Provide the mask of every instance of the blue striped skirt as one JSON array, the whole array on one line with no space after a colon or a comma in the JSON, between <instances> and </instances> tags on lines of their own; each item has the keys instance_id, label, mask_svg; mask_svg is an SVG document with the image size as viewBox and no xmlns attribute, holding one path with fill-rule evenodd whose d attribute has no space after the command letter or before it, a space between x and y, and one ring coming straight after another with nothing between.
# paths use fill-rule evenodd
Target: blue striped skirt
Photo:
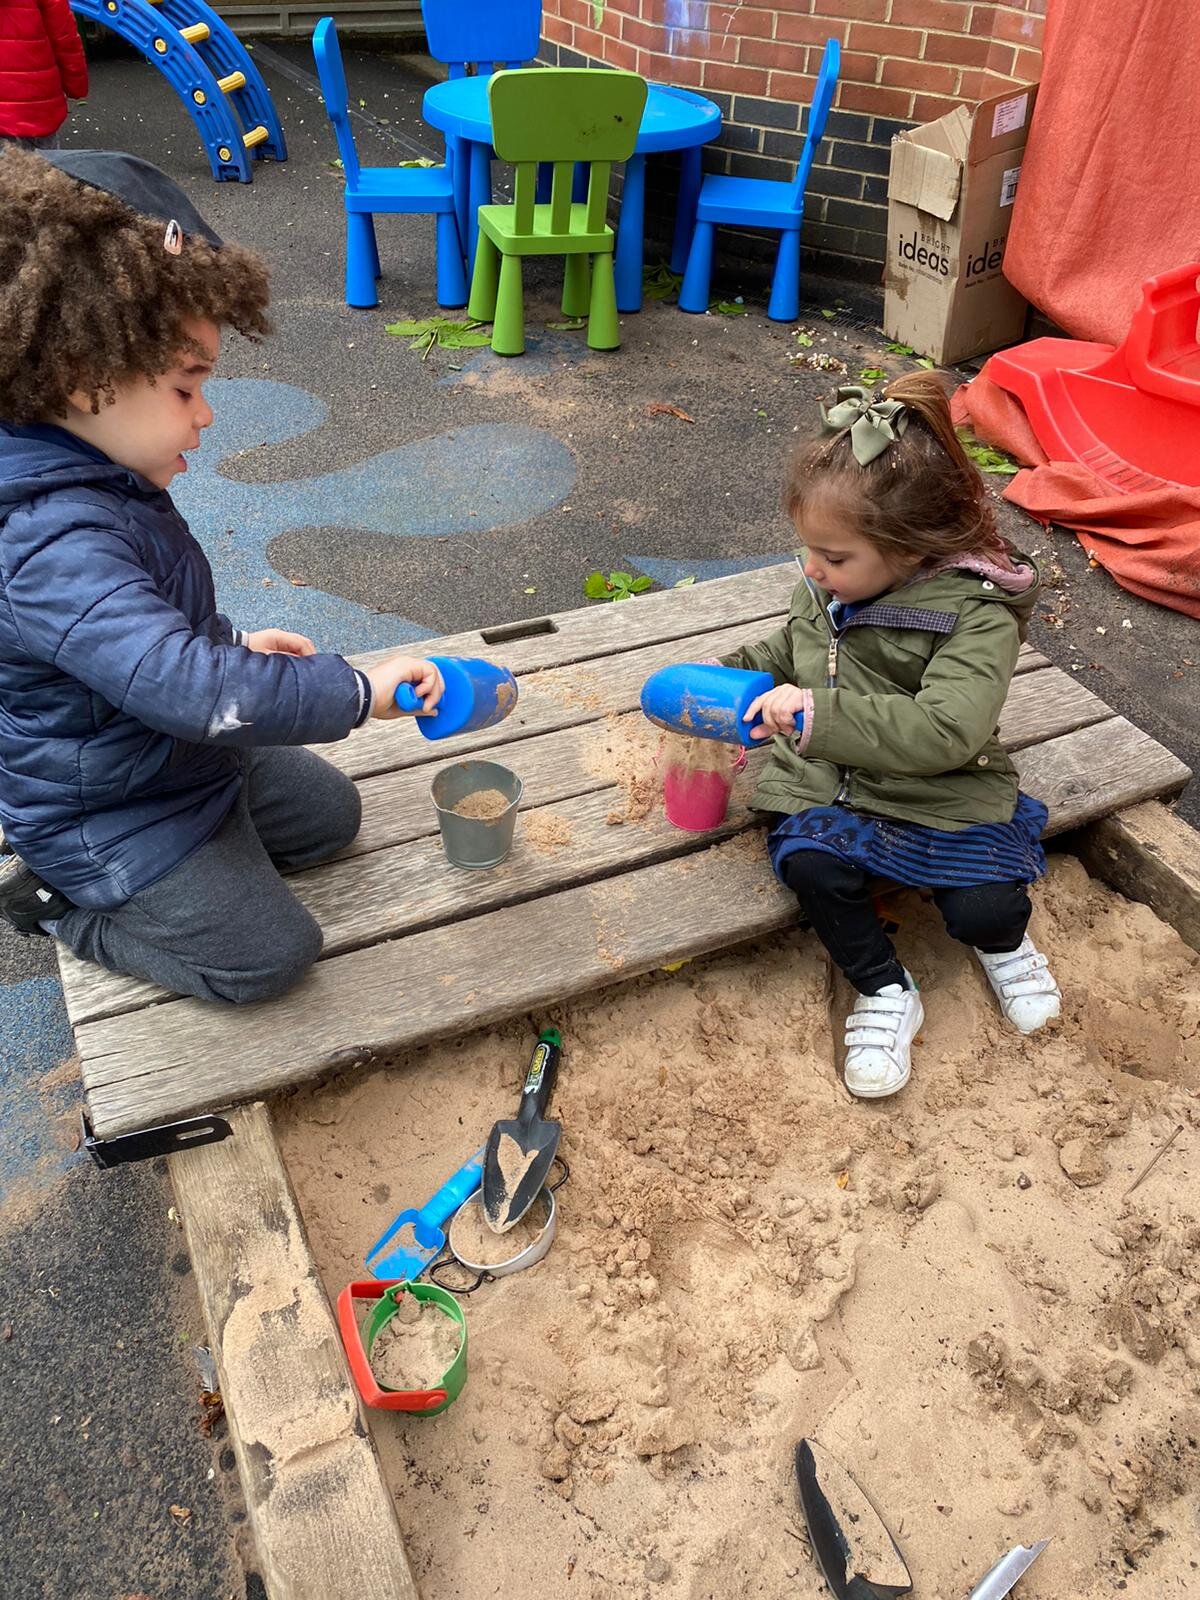
<instances>
[{"instance_id":1,"label":"blue striped skirt","mask_svg":"<svg viewBox=\"0 0 1200 1600\"><path fill-rule=\"evenodd\" d=\"M814 807L794 815L779 815L768 833L767 845L773 868L782 879L783 864L798 849L820 850L891 882L917 888L966 887L987 882L1030 882L1046 873L1046 861L1040 838L1049 816L1044 804L1020 792L1012 820L1006 823L973 825L956 832L868 815L838 806Z\"/></svg>"}]
</instances>

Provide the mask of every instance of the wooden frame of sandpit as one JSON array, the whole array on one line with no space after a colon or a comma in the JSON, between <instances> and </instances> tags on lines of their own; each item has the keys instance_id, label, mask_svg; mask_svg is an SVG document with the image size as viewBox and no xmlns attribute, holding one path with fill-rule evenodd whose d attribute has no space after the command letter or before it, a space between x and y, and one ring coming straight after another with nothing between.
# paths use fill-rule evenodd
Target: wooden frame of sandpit
<instances>
[{"instance_id":1,"label":"wooden frame of sandpit","mask_svg":"<svg viewBox=\"0 0 1200 1600\"><path fill-rule=\"evenodd\" d=\"M364 830L343 856L292 880L326 931L325 957L296 992L270 1004L223 1013L59 956L92 1130L102 1142L184 1118L223 1113L234 1136L171 1155L169 1165L210 1336L264 1581L272 1600L396 1600L417 1595L393 1505L262 1096L529 1011L778 929L794 921L794 903L773 879L764 857L738 841L756 823L746 804L762 753L753 754L722 828L701 836L679 833L639 794L629 759L647 727L635 707L645 675L666 662L709 657L782 622L797 572L788 564L642 599L439 640L429 653L489 656L510 666L521 680L518 710L500 727L458 739L450 757L402 724L377 724L323 753L358 780L364 801ZM1066 834L1090 872L1151 909L1200 950L1200 870L1195 833L1160 803L1185 785L1189 769L1079 683L1026 646L999 727L1027 789L1050 807L1049 833ZM434 773L468 752L510 764L525 778L524 834L505 866L486 875L457 873L443 864L428 787Z\"/></svg>"}]
</instances>

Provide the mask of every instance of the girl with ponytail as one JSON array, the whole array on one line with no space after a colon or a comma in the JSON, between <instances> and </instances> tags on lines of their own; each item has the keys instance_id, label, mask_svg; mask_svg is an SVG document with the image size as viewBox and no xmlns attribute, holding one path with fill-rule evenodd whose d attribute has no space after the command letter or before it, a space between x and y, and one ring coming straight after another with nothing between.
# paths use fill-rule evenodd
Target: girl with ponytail
<instances>
[{"instance_id":1,"label":"girl with ponytail","mask_svg":"<svg viewBox=\"0 0 1200 1600\"><path fill-rule=\"evenodd\" d=\"M875 878L930 890L951 935L972 947L1008 1021L1030 1034L1059 1014L1062 996L1026 931L1031 909L1026 886L1046 870L1040 837L1048 813L1040 803L1019 792L1016 773L995 732L1041 580L1033 561L1010 548L999 534L981 479L955 434L945 393L935 375L923 372L896 380L875 396L861 388L840 388L833 404L821 406L823 432L800 449L787 472L784 501L804 547L802 572L786 624L767 638L723 658L726 665L771 673L776 686L749 707L747 721L762 713L763 727L751 736L774 742L753 803L773 816L767 843L776 874L796 893L804 916L860 996L846 1025L845 1083L854 1094L873 1099L898 1092L910 1075L910 1046L924 1019L921 996L874 912L870 891Z\"/></svg>"}]
</instances>

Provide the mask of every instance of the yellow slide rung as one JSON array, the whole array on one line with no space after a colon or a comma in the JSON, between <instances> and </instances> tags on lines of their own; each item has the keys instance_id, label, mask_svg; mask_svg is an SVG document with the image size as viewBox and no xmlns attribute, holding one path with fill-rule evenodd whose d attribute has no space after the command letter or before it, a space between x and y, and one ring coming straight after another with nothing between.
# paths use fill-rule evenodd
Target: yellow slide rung
<instances>
[{"instance_id":1,"label":"yellow slide rung","mask_svg":"<svg viewBox=\"0 0 1200 1600\"><path fill-rule=\"evenodd\" d=\"M243 135L243 144L248 149L265 141L269 136L267 128L262 125L258 125Z\"/></svg>"},{"instance_id":2,"label":"yellow slide rung","mask_svg":"<svg viewBox=\"0 0 1200 1600\"><path fill-rule=\"evenodd\" d=\"M217 80L218 87L227 94L245 87L246 83L245 75L240 71L235 71Z\"/></svg>"},{"instance_id":3,"label":"yellow slide rung","mask_svg":"<svg viewBox=\"0 0 1200 1600\"><path fill-rule=\"evenodd\" d=\"M208 40L210 36L210 29L207 23L200 22L181 29L180 34L183 39L190 44L197 44Z\"/></svg>"}]
</instances>

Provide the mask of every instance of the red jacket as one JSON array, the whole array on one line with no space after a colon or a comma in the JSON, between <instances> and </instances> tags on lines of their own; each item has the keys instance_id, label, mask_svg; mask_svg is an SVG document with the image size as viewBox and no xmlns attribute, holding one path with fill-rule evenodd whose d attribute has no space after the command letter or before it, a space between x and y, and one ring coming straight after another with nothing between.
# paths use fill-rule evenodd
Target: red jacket
<instances>
[{"instance_id":1,"label":"red jacket","mask_svg":"<svg viewBox=\"0 0 1200 1600\"><path fill-rule=\"evenodd\" d=\"M13 137L44 138L55 133L67 117L66 97L83 98L88 92L87 64L68 0L0 0L0 134Z\"/></svg>"}]
</instances>

